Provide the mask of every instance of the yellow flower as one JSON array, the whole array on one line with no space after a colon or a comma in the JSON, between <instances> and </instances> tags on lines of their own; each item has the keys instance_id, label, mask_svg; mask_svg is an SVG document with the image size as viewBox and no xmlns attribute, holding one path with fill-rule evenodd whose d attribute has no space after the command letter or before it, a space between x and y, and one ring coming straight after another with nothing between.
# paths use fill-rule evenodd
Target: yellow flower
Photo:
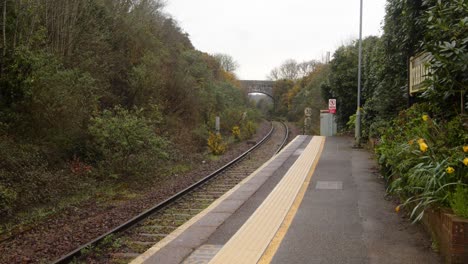
<instances>
[{"instance_id":1,"label":"yellow flower","mask_svg":"<svg viewBox=\"0 0 468 264\"><path fill-rule=\"evenodd\" d=\"M397 214L400 210L400 205L399 205L395 207L395 211Z\"/></svg>"},{"instance_id":2,"label":"yellow flower","mask_svg":"<svg viewBox=\"0 0 468 264\"><path fill-rule=\"evenodd\" d=\"M468 152L468 146L463 146L463 150L465 153Z\"/></svg>"},{"instance_id":3,"label":"yellow flower","mask_svg":"<svg viewBox=\"0 0 468 264\"><path fill-rule=\"evenodd\" d=\"M411 140L408 142L409 145L413 145L414 141L415 140Z\"/></svg>"},{"instance_id":4,"label":"yellow flower","mask_svg":"<svg viewBox=\"0 0 468 264\"><path fill-rule=\"evenodd\" d=\"M426 152L428 148L428 145L425 143L424 142L420 142L419 145L420 149L422 152Z\"/></svg>"},{"instance_id":5,"label":"yellow flower","mask_svg":"<svg viewBox=\"0 0 468 264\"><path fill-rule=\"evenodd\" d=\"M235 139L240 139L240 130L239 126L234 126L232 129L232 135L233 135Z\"/></svg>"},{"instance_id":6,"label":"yellow flower","mask_svg":"<svg viewBox=\"0 0 468 264\"><path fill-rule=\"evenodd\" d=\"M416 141L420 144L423 143L425 143L425 140L422 138L421 138Z\"/></svg>"},{"instance_id":7,"label":"yellow flower","mask_svg":"<svg viewBox=\"0 0 468 264\"><path fill-rule=\"evenodd\" d=\"M422 116L423 121L427 121L429 118L429 116L425 114Z\"/></svg>"},{"instance_id":8,"label":"yellow flower","mask_svg":"<svg viewBox=\"0 0 468 264\"><path fill-rule=\"evenodd\" d=\"M450 166L446 168L446 172L449 174L450 174L454 173L455 169L452 167Z\"/></svg>"},{"instance_id":9,"label":"yellow flower","mask_svg":"<svg viewBox=\"0 0 468 264\"><path fill-rule=\"evenodd\" d=\"M464 158L463 161L464 165L467 166L468 166L468 158Z\"/></svg>"}]
</instances>

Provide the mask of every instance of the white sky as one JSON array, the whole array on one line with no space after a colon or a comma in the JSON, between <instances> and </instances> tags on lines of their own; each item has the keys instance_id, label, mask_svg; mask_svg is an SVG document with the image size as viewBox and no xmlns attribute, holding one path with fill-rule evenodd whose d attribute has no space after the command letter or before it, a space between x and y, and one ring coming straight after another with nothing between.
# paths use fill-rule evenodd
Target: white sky
<instances>
[{"instance_id":1,"label":"white sky","mask_svg":"<svg viewBox=\"0 0 468 264\"><path fill-rule=\"evenodd\" d=\"M167 0L165 11L178 21L182 29L189 34L191 40L196 49L212 54L217 53L223 53L231 55L240 65L236 73L240 79L253 79L260 80L265 79L272 69L288 59L294 59L299 62L312 59L321 60L327 51L332 52L342 44L359 37L359 0L207 0ZM364 0L363 9L363 36L376 35L381 35L381 25L385 12L385 0Z\"/></svg>"}]
</instances>

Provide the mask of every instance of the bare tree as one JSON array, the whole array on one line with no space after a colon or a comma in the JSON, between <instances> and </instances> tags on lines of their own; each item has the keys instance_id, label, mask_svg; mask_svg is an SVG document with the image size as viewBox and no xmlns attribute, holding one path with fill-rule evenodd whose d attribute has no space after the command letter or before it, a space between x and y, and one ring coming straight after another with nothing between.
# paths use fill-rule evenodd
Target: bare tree
<instances>
[{"instance_id":1,"label":"bare tree","mask_svg":"<svg viewBox=\"0 0 468 264\"><path fill-rule=\"evenodd\" d=\"M290 60L287 60L281 65L279 69L281 76L285 79L296 80L299 76L298 69L298 65L296 61L292 59L288 59Z\"/></svg>"},{"instance_id":2,"label":"bare tree","mask_svg":"<svg viewBox=\"0 0 468 264\"><path fill-rule=\"evenodd\" d=\"M282 63L281 66L272 69L267 79L274 80L287 79L292 80L296 80L298 77L298 69L297 65L298 65L296 61L292 59L289 59Z\"/></svg>"},{"instance_id":3,"label":"bare tree","mask_svg":"<svg viewBox=\"0 0 468 264\"><path fill-rule=\"evenodd\" d=\"M316 68L318 64L321 64L317 61L315 60L311 60L309 61L305 61L297 65L298 67L299 76L302 77L304 77L315 71Z\"/></svg>"},{"instance_id":4,"label":"bare tree","mask_svg":"<svg viewBox=\"0 0 468 264\"><path fill-rule=\"evenodd\" d=\"M239 65L233 58L233 57L227 54L224 54L218 53L213 55L215 58L219 63L222 69L227 72L234 72L239 66Z\"/></svg>"},{"instance_id":5,"label":"bare tree","mask_svg":"<svg viewBox=\"0 0 468 264\"><path fill-rule=\"evenodd\" d=\"M296 80L300 78L304 77L308 75L315 70L319 62L314 60L306 61L299 63L292 59L288 59L279 66L272 69L270 73L267 77L268 79L273 80L287 79L292 80Z\"/></svg>"},{"instance_id":6,"label":"bare tree","mask_svg":"<svg viewBox=\"0 0 468 264\"><path fill-rule=\"evenodd\" d=\"M267 77L267 79L275 81L280 79L281 78L280 76L279 69L277 67L273 68L270 72L270 73Z\"/></svg>"}]
</instances>

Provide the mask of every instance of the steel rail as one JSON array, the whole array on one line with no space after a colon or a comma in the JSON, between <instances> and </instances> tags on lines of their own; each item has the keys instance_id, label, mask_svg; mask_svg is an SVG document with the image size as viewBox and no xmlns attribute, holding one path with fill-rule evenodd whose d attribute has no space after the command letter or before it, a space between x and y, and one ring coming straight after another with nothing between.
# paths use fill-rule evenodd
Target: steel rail
<instances>
[{"instance_id":1,"label":"steel rail","mask_svg":"<svg viewBox=\"0 0 468 264\"><path fill-rule=\"evenodd\" d=\"M266 136L259 142L233 160L223 166L200 180L156 205L115 228L104 234L85 244L80 246L74 250L52 262L54 264L68 263L82 254L82 250L90 247L99 245L107 236L124 231L140 222L147 217L164 208L178 199L195 189L224 171L242 159L265 142L269 138L270 138L274 131L273 123L270 130ZM275 154L279 152L287 140L289 133L287 125L283 122L280 122L286 127L286 136Z\"/></svg>"},{"instance_id":2,"label":"steel rail","mask_svg":"<svg viewBox=\"0 0 468 264\"><path fill-rule=\"evenodd\" d=\"M284 126L285 130L286 131L285 136L282 142L279 147L275 153L276 154L278 154L282 149L285 145L288 139L289 135L289 131L288 127L286 123L282 121L280 121L283 126Z\"/></svg>"}]
</instances>

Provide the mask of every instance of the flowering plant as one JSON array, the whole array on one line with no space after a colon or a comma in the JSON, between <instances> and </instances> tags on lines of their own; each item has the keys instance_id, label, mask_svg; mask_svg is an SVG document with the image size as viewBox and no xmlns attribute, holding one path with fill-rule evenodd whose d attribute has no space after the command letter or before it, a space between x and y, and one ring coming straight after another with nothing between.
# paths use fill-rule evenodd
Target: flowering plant
<instances>
[{"instance_id":1,"label":"flowering plant","mask_svg":"<svg viewBox=\"0 0 468 264\"><path fill-rule=\"evenodd\" d=\"M462 117L457 117L449 122L440 121L435 118L431 118L424 112L425 105L416 105L411 108L400 113L399 117L391 122L382 137L381 143L376 150L379 160L389 183L388 191L404 198L403 206L411 208L411 217L416 221L421 219L426 209L431 206L441 206L452 207L457 215L458 208L453 208L452 198L455 192L468 190L468 148L466 148L468 138ZM468 209L468 203L460 205Z\"/></svg>"},{"instance_id":2,"label":"flowering plant","mask_svg":"<svg viewBox=\"0 0 468 264\"><path fill-rule=\"evenodd\" d=\"M234 126L232 129L232 133L233 137L237 140L240 140L241 133L240 128L239 126Z\"/></svg>"},{"instance_id":3,"label":"flowering plant","mask_svg":"<svg viewBox=\"0 0 468 264\"><path fill-rule=\"evenodd\" d=\"M210 133L210 135L207 141L207 143L208 147L213 155L221 155L225 152L227 148L227 144L223 142L223 139L220 133Z\"/></svg>"}]
</instances>

